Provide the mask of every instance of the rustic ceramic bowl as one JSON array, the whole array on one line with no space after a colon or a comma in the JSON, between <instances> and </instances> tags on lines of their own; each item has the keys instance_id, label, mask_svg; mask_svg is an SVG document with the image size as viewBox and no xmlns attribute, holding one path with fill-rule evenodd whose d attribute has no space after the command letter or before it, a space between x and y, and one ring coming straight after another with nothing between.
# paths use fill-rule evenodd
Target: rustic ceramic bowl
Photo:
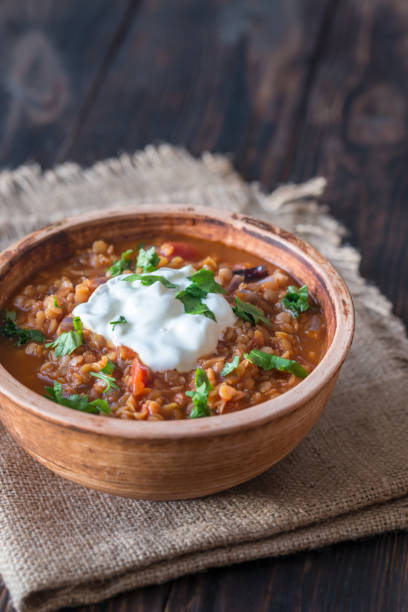
<instances>
[{"instance_id":1,"label":"rustic ceramic bowl","mask_svg":"<svg viewBox=\"0 0 408 612\"><path fill-rule=\"evenodd\" d=\"M344 282L330 264L314 249L292 234L264 222L234 213L186 206L145 206L90 214L53 224L22 239L0 255L0 308L16 289L38 271L101 238L108 241L154 234L168 237L175 233L224 243L258 255L279 265L308 286L323 308L328 326L328 347L325 356L312 373L296 387L279 397L239 412L214 417L191 420L155 422L130 421L80 413L47 400L18 382L0 365L0 417L16 441L37 460L58 474L86 486L117 495L159 500L190 498L211 494L248 480L263 472L293 450L305 436L321 413L334 387L339 370L348 352L353 337L354 317L352 301Z\"/></svg>"}]
</instances>

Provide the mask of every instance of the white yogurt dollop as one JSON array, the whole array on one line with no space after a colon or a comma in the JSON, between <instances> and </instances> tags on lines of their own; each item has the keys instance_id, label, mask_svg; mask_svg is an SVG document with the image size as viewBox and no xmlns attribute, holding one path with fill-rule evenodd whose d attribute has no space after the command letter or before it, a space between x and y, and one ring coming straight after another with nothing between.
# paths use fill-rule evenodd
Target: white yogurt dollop
<instances>
[{"instance_id":1,"label":"white yogurt dollop","mask_svg":"<svg viewBox=\"0 0 408 612\"><path fill-rule=\"evenodd\" d=\"M202 300L214 314L216 322L203 315L185 314L183 302L174 298L178 291L186 288L191 282L188 278L196 271L189 265L179 269L161 268L151 273L165 278L176 285L177 289L166 288L162 283L156 282L149 286L143 286L140 281L127 282L123 280L127 275L121 275L113 278L97 288L88 301L75 307L73 314L80 317L85 328L103 336L117 346L124 345L137 352L143 362L154 371L162 371L175 369L182 373L195 368L197 359L214 351L222 334L227 327L233 326L236 319L228 302L221 294L210 293ZM128 323L111 326L110 322L119 320L120 316L124 317Z\"/></svg>"}]
</instances>

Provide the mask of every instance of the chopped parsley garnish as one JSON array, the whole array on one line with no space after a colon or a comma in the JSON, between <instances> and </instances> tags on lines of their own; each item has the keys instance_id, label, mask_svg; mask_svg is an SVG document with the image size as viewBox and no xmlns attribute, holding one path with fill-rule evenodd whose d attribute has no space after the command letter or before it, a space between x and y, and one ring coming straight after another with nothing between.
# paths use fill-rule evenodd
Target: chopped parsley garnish
<instances>
[{"instance_id":1,"label":"chopped parsley garnish","mask_svg":"<svg viewBox=\"0 0 408 612\"><path fill-rule=\"evenodd\" d=\"M225 377L231 373L238 367L239 363L239 357L240 356L236 355L231 362L227 362L224 366L221 372L221 376Z\"/></svg>"},{"instance_id":2,"label":"chopped parsley garnish","mask_svg":"<svg viewBox=\"0 0 408 612\"><path fill-rule=\"evenodd\" d=\"M171 282L163 276L158 275L140 274L131 274L122 279L127 282L131 282L139 280L143 286L149 286L156 282L159 282L167 288L177 288L177 285Z\"/></svg>"},{"instance_id":3,"label":"chopped parsley garnish","mask_svg":"<svg viewBox=\"0 0 408 612\"><path fill-rule=\"evenodd\" d=\"M308 376L308 373L304 367L294 360L290 360L256 349L247 354L245 354L244 357L264 370L270 370L274 369L291 373L300 378L304 378Z\"/></svg>"},{"instance_id":4,"label":"chopped parsley garnish","mask_svg":"<svg viewBox=\"0 0 408 612\"><path fill-rule=\"evenodd\" d=\"M94 400L89 403L89 406L96 407L100 413L102 412L106 414L110 414L111 410L107 401L99 398Z\"/></svg>"},{"instance_id":5,"label":"chopped parsley garnish","mask_svg":"<svg viewBox=\"0 0 408 612\"><path fill-rule=\"evenodd\" d=\"M190 278L190 280L207 294L210 293L218 293L225 294L226 292L220 284L215 281L213 271L202 268L193 274Z\"/></svg>"},{"instance_id":6,"label":"chopped parsley garnish","mask_svg":"<svg viewBox=\"0 0 408 612\"><path fill-rule=\"evenodd\" d=\"M197 286L191 285L186 288L187 289L181 291L176 294L175 298L183 303L185 313L190 314L201 314L215 321L216 319L214 314L202 300L202 297L205 297L205 293L200 295L201 290Z\"/></svg>"},{"instance_id":7,"label":"chopped parsley garnish","mask_svg":"<svg viewBox=\"0 0 408 612\"><path fill-rule=\"evenodd\" d=\"M190 414L190 418L198 418L210 416L211 412L208 406L208 394L213 388L208 379L206 372L200 368L197 368L195 376L196 391L187 391L185 394L192 398L194 406Z\"/></svg>"},{"instance_id":8,"label":"chopped parsley garnish","mask_svg":"<svg viewBox=\"0 0 408 612\"><path fill-rule=\"evenodd\" d=\"M102 373L110 375L114 370L116 368L116 364L112 361L109 358L106 364L101 370Z\"/></svg>"},{"instance_id":9,"label":"chopped parsley garnish","mask_svg":"<svg viewBox=\"0 0 408 612\"><path fill-rule=\"evenodd\" d=\"M61 309L62 307L63 306L59 304L57 299L54 295L53 304L54 302L54 307L59 308Z\"/></svg>"},{"instance_id":10,"label":"chopped parsley garnish","mask_svg":"<svg viewBox=\"0 0 408 612\"><path fill-rule=\"evenodd\" d=\"M143 272L151 272L157 269L160 259L154 247L152 247L145 251L144 247L140 248L137 260L137 267L143 269Z\"/></svg>"},{"instance_id":11,"label":"chopped parsley garnish","mask_svg":"<svg viewBox=\"0 0 408 612\"><path fill-rule=\"evenodd\" d=\"M270 320L265 316L262 310L250 303L242 301L237 296L235 299L235 305L232 309L235 314L240 318L245 321L249 321L252 325L256 325L260 321L268 325L271 324Z\"/></svg>"},{"instance_id":12,"label":"chopped parsley garnish","mask_svg":"<svg viewBox=\"0 0 408 612\"><path fill-rule=\"evenodd\" d=\"M88 402L88 396L76 394L68 396L64 396L61 382L55 381L53 387L45 387L47 394L44 396L48 399L57 403L73 409L88 413L97 414L103 413L110 414L111 410L107 401L102 399L98 399Z\"/></svg>"},{"instance_id":13,"label":"chopped parsley garnish","mask_svg":"<svg viewBox=\"0 0 408 612\"><path fill-rule=\"evenodd\" d=\"M116 276L124 272L124 270L129 269L129 261L134 252L131 248L122 253L119 260L115 261L109 269L109 271L112 277Z\"/></svg>"},{"instance_id":14,"label":"chopped parsley garnish","mask_svg":"<svg viewBox=\"0 0 408 612\"><path fill-rule=\"evenodd\" d=\"M210 293L225 293L224 289L214 280L214 272L205 269L201 269L193 274L190 279L192 282L186 289L177 293L175 297L182 302L186 313L191 314L201 314L215 321L216 319L214 314L202 300L204 298Z\"/></svg>"},{"instance_id":15,"label":"chopped parsley garnish","mask_svg":"<svg viewBox=\"0 0 408 612\"><path fill-rule=\"evenodd\" d=\"M100 379L105 382L106 386L104 390L103 389L103 393L106 393L112 388L119 391L120 389L118 385L117 386L115 377L103 372L107 366L106 366L99 372L90 372L91 376L93 376ZM112 369L111 372L113 371Z\"/></svg>"},{"instance_id":16,"label":"chopped parsley garnish","mask_svg":"<svg viewBox=\"0 0 408 612\"><path fill-rule=\"evenodd\" d=\"M65 332L61 334L52 342L46 344L45 347L55 349L55 356L58 357L71 354L80 346L83 344L83 326L80 317L76 317L73 319L74 331Z\"/></svg>"},{"instance_id":17,"label":"chopped parsley garnish","mask_svg":"<svg viewBox=\"0 0 408 612\"><path fill-rule=\"evenodd\" d=\"M42 331L35 329L21 328L16 323L16 313L12 311L4 311L4 324L0 328L0 335L12 340L16 341L17 346L21 346L31 341L39 343L43 343L46 339Z\"/></svg>"},{"instance_id":18,"label":"chopped parsley garnish","mask_svg":"<svg viewBox=\"0 0 408 612\"><path fill-rule=\"evenodd\" d=\"M193 283L188 286L185 290L190 296L202 299L206 297L207 296L207 292L194 283Z\"/></svg>"},{"instance_id":19,"label":"chopped parsley garnish","mask_svg":"<svg viewBox=\"0 0 408 612\"><path fill-rule=\"evenodd\" d=\"M120 315L119 319L115 321L111 321L110 324L112 326L112 330L114 330L117 324L118 325L123 325L129 323L123 315Z\"/></svg>"},{"instance_id":20,"label":"chopped parsley garnish","mask_svg":"<svg viewBox=\"0 0 408 612\"><path fill-rule=\"evenodd\" d=\"M282 301L286 309L291 311L294 317L298 318L300 313L307 311L310 307L308 300L308 288L306 284L299 288L299 289L293 286L289 286L287 292Z\"/></svg>"}]
</instances>

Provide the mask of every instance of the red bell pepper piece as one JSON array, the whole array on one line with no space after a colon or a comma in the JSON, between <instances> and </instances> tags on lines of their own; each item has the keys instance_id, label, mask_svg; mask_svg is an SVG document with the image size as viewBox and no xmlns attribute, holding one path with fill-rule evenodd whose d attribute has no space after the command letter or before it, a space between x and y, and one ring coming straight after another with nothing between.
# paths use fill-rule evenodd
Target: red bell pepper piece
<instances>
[{"instance_id":1,"label":"red bell pepper piece","mask_svg":"<svg viewBox=\"0 0 408 612\"><path fill-rule=\"evenodd\" d=\"M149 378L149 370L144 366L136 356L133 360L131 368L131 390L133 395L137 396L141 394L147 385Z\"/></svg>"}]
</instances>

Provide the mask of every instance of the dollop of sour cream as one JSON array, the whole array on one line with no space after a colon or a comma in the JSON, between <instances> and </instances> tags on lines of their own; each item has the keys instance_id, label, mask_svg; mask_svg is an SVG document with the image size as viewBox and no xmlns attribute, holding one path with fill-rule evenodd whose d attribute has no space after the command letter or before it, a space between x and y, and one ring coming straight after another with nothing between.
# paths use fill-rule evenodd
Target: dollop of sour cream
<instances>
[{"instance_id":1,"label":"dollop of sour cream","mask_svg":"<svg viewBox=\"0 0 408 612\"><path fill-rule=\"evenodd\" d=\"M85 328L103 336L117 346L124 345L137 352L142 361L155 372L175 369L182 373L193 369L196 365L197 359L213 352L225 329L234 325L236 318L227 300L220 294L210 293L202 300L214 314L216 321L202 315L185 313L183 303L174 297L179 291L185 289L191 282L188 278L196 271L192 266L188 265L180 269L161 268L149 274L164 277L176 285L178 289L166 288L161 282L155 282L149 286L143 286L139 280L128 282L123 279L129 275L120 275L109 280L97 288L88 301L75 307L73 314L80 317ZM111 326L110 322L119 320L121 315L128 323Z\"/></svg>"}]
</instances>

